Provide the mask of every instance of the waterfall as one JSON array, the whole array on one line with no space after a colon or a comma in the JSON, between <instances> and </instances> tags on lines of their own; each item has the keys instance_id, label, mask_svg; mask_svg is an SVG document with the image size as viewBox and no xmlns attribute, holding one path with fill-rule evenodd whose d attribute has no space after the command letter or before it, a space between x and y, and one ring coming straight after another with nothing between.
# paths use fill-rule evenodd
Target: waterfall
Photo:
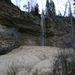
<instances>
[{"instance_id":1,"label":"waterfall","mask_svg":"<svg viewBox=\"0 0 75 75\"><path fill-rule=\"evenodd\" d=\"M45 27L45 19L44 12L42 11L40 23L41 31L41 35L40 33L41 39L41 46L44 46L45 44L45 30L46 32Z\"/></svg>"}]
</instances>

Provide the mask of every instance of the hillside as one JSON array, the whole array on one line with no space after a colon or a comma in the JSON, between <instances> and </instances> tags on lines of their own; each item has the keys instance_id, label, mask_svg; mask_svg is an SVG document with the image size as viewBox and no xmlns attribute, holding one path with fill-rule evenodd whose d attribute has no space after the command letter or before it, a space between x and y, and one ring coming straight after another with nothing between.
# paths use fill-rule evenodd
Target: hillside
<instances>
[{"instance_id":1,"label":"hillside","mask_svg":"<svg viewBox=\"0 0 75 75\"><path fill-rule=\"evenodd\" d=\"M6 42L6 38L7 40L11 39L11 40L15 38L15 40L13 40L13 41L17 40L18 43L20 40L20 44L25 45L31 45L35 46L36 45L40 45L41 41L40 37L41 33L40 22L40 15L38 16L34 15L30 13L27 13L26 11L26 13L22 11L16 6L12 4L10 0L1 0L0 3L0 25L2 26L6 26L4 27L8 29L5 29L9 31L8 32L6 33L5 33L6 31L2 34L7 34L10 36L13 35L11 34L15 35L15 33L14 29L15 29L17 33L16 34L18 38L20 38L18 41L17 39L15 36L10 38L11 37L7 37L9 36L7 35L4 35L4 36L0 34L2 39L0 40L5 40ZM64 35L70 34L71 32L71 26L69 18L54 16L50 14L49 16L45 18L45 30L46 28L45 35L45 46L51 46L64 47L64 44L63 39ZM10 34L8 33L10 32L9 30L10 30L14 33L10 33ZM73 24L75 24L74 19L73 20ZM3 44L5 45L7 43ZM65 47L67 47L66 44ZM20 35L17 34L19 33ZM1 31L0 33L2 33ZM1 44L2 46L2 43Z\"/></svg>"},{"instance_id":2,"label":"hillside","mask_svg":"<svg viewBox=\"0 0 75 75\"><path fill-rule=\"evenodd\" d=\"M73 17L71 22L70 17L57 16L52 14L51 11L48 15L40 14L36 15L28 12L24 12L19 9L18 7L13 4L12 4L10 0L0 0L0 75L62 75L75 75L75 29L74 31L75 25L75 17L74 19ZM72 37L72 29L74 34Z\"/></svg>"},{"instance_id":3,"label":"hillside","mask_svg":"<svg viewBox=\"0 0 75 75\"><path fill-rule=\"evenodd\" d=\"M14 26L19 28L25 28L31 30L31 29L34 31L36 30L37 31L38 29L35 29L37 27L33 26L34 23L33 22L32 19L35 19L36 18L26 17L26 18L22 17L23 15L22 14L23 12L17 7L11 3L9 3L8 1L6 2L6 0L0 1L0 22L2 24L10 27L10 26ZM31 26L30 24L32 24ZM30 25L29 27L28 25ZM35 30L33 30L33 29L35 29ZM32 28L34 28L32 29ZM38 27L38 26L37 26Z\"/></svg>"}]
</instances>

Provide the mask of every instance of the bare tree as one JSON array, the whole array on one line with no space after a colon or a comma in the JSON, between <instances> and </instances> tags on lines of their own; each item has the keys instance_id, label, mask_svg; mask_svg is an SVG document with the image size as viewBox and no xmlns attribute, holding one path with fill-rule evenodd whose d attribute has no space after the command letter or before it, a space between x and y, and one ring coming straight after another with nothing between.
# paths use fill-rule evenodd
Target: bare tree
<instances>
[{"instance_id":1,"label":"bare tree","mask_svg":"<svg viewBox=\"0 0 75 75\"><path fill-rule=\"evenodd\" d=\"M31 11L30 6L30 2L28 0L28 12L30 12Z\"/></svg>"},{"instance_id":2,"label":"bare tree","mask_svg":"<svg viewBox=\"0 0 75 75\"><path fill-rule=\"evenodd\" d=\"M74 31L72 18L72 12L70 0L68 0L69 6L69 15L71 24L72 32L72 39L74 36Z\"/></svg>"},{"instance_id":3,"label":"bare tree","mask_svg":"<svg viewBox=\"0 0 75 75\"><path fill-rule=\"evenodd\" d=\"M68 7L67 3L68 2L66 2L64 14L64 17L66 15L67 5Z\"/></svg>"}]
</instances>

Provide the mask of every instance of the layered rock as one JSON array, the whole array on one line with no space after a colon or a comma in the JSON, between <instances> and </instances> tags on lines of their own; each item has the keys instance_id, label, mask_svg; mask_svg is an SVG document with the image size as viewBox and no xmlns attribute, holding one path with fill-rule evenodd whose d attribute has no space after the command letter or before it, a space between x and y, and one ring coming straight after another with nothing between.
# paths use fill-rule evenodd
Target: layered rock
<instances>
[{"instance_id":1,"label":"layered rock","mask_svg":"<svg viewBox=\"0 0 75 75\"><path fill-rule=\"evenodd\" d=\"M19 42L20 38L19 40L20 35L18 34L21 34L17 31L15 31L15 28L7 28L6 26L0 25L0 55L1 55L5 54L9 52L13 49L19 46L20 44Z\"/></svg>"}]
</instances>

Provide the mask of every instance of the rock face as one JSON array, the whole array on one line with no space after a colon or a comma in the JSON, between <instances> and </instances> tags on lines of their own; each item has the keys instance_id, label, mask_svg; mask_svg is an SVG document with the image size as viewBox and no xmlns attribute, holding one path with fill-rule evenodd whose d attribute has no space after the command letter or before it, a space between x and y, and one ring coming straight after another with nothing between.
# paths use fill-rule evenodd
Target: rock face
<instances>
[{"instance_id":1,"label":"rock face","mask_svg":"<svg viewBox=\"0 0 75 75\"><path fill-rule=\"evenodd\" d=\"M65 43L66 46L67 44L67 47L72 48L75 50L75 38L74 40L75 36L72 36L72 34L67 34L67 35L63 37L63 39Z\"/></svg>"},{"instance_id":2,"label":"rock face","mask_svg":"<svg viewBox=\"0 0 75 75\"><path fill-rule=\"evenodd\" d=\"M29 16L28 13L26 17L25 14L22 14L25 12L23 12L16 6L12 4L10 0L2 0L4 1L0 1L0 24L5 25L11 27L15 26L16 27L20 30L23 31L27 32L31 32L34 33L32 32L37 33L35 32L39 33L40 32L40 28L39 24L36 24L36 21L35 22L34 24L34 20L36 20L36 18L39 18L37 17ZM25 17L24 18L24 16L25 16Z\"/></svg>"},{"instance_id":3,"label":"rock face","mask_svg":"<svg viewBox=\"0 0 75 75\"><path fill-rule=\"evenodd\" d=\"M1 55L5 54L9 52L13 49L19 46L20 45L19 42L19 32L15 31L15 28L7 28L6 26L0 25L0 55Z\"/></svg>"},{"instance_id":4,"label":"rock face","mask_svg":"<svg viewBox=\"0 0 75 75\"><path fill-rule=\"evenodd\" d=\"M34 74L41 75L50 75L52 73L53 65L54 62L56 58L55 56L58 56L58 52L59 48L51 47L46 47L32 46L21 46L21 47L14 50L8 54L4 55L5 56L0 56L0 75L15 75L13 74L18 75L36 75Z\"/></svg>"},{"instance_id":5,"label":"rock face","mask_svg":"<svg viewBox=\"0 0 75 75\"><path fill-rule=\"evenodd\" d=\"M32 13L28 14L27 12L23 12L16 6L12 4L10 0L1 0L0 3L0 24L3 25L7 26L8 27L12 27L12 28L14 27L18 29L18 31L24 33L22 36L24 38L20 41L23 41L23 44L26 45L33 45L31 46L36 45L40 45L41 41L40 43L41 39L41 34L40 19L40 15L38 16L31 14ZM62 18L63 17L59 17L50 15L47 17L45 15L45 34L44 38L45 36L44 40L45 39L44 43L45 41L45 46L52 46L59 47L63 47L64 43L62 40L63 40L64 33L65 34L70 33L71 29L71 28L69 29L70 24L69 23L64 21L63 23ZM6 33L5 34L3 33L1 34L0 35L6 36L4 35L10 35Z\"/></svg>"},{"instance_id":6,"label":"rock face","mask_svg":"<svg viewBox=\"0 0 75 75\"><path fill-rule=\"evenodd\" d=\"M11 4L11 0L1 0L0 2L2 2L2 1L7 3L10 4Z\"/></svg>"}]
</instances>

